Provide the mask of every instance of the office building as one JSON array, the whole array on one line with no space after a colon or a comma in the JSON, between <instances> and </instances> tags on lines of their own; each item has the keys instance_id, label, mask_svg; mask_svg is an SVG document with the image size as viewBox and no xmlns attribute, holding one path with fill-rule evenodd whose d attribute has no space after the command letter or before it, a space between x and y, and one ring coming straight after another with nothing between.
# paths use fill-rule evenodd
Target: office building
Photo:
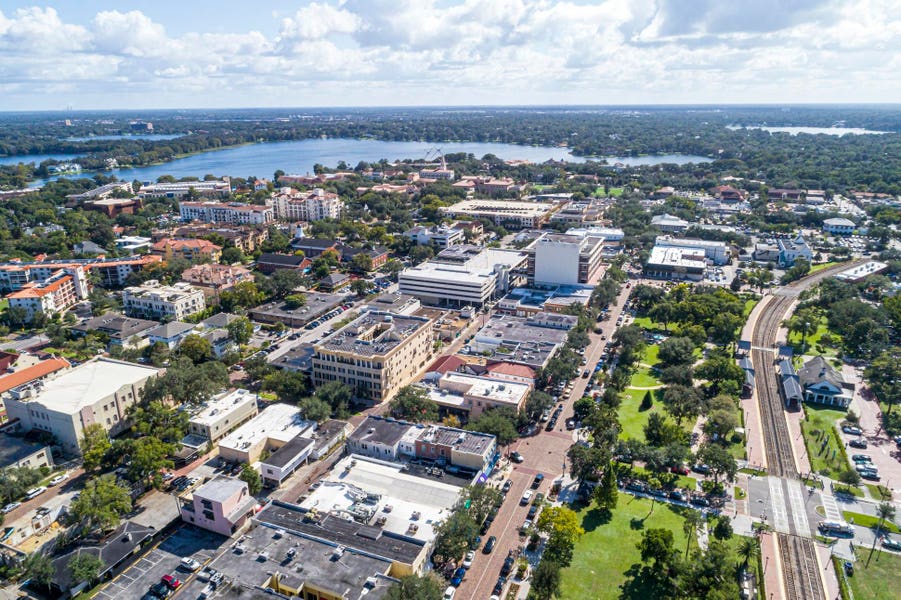
<instances>
[{"instance_id":1,"label":"office building","mask_svg":"<svg viewBox=\"0 0 901 600\"><path fill-rule=\"evenodd\" d=\"M238 389L230 392L224 392L212 398L202 408L191 415L188 430L190 434L200 436L214 444L235 429L258 415L258 396L244 389Z\"/></svg>"},{"instance_id":2,"label":"office building","mask_svg":"<svg viewBox=\"0 0 901 600\"><path fill-rule=\"evenodd\" d=\"M315 429L315 423L304 419L297 407L280 403L274 403L219 441L219 456L227 462L252 464L258 462L264 451L273 452L284 446L299 436L310 437Z\"/></svg>"},{"instance_id":3,"label":"office building","mask_svg":"<svg viewBox=\"0 0 901 600\"><path fill-rule=\"evenodd\" d=\"M577 285L582 284L596 284L602 272L603 236L588 234L584 235L547 233L541 236L526 249L529 257L528 269L530 282L537 286Z\"/></svg>"},{"instance_id":4,"label":"office building","mask_svg":"<svg viewBox=\"0 0 901 600\"><path fill-rule=\"evenodd\" d=\"M170 286L162 285L156 280L148 280L143 285L124 288L122 296L123 306L127 315L144 318L181 320L204 310L206 305L203 291L185 282L179 282Z\"/></svg>"},{"instance_id":5,"label":"office building","mask_svg":"<svg viewBox=\"0 0 901 600\"><path fill-rule=\"evenodd\" d=\"M115 240L116 249L127 252L134 253L140 250L149 249L152 245L152 239L148 237L136 236L123 236Z\"/></svg>"},{"instance_id":6,"label":"office building","mask_svg":"<svg viewBox=\"0 0 901 600\"><path fill-rule=\"evenodd\" d=\"M644 268L645 277L663 279L701 281L707 266L707 260L703 248L664 247L656 246L652 249Z\"/></svg>"},{"instance_id":7,"label":"office building","mask_svg":"<svg viewBox=\"0 0 901 600\"><path fill-rule=\"evenodd\" d=\"M339 219L344 209L344 204L337 194L318 188L308 191L302 191L289 188L282 188L279 192L273 195L270 204L274 211L275 218L281 220L311 222L327 218Z\"/></svg>"},{"instance_id":8,"label":"office building","mask_svg":"<svg viewBox=\"0 0 901 600\"><path fill-rule=\"evenodd\" d=\"M101 212L111 219L115 219L122 214L133 215L138 213L143 207L143 201L139 198L135 197L133 198L107 198L85 201L83 205L83 209Z\"/></svg>"},{"instance_id":9,"label":"office building","mask_svg":"<svg viewBox=\"0 0 901 600\"><path fill-rule=\"evenodd\" d=\"M841 272L835 275L836 279L849 282L858 282L872 275L880 274L887 270L889 265L885 263L874 261L869 261L865 263Z\"/></svg>"},{"instance_id":10,"label":"office building","mask_svg":"<svg viewBox=\"0 0 901 600\"><path fill-rule=\"evenodd\" d=\"M845 218L830 218L824 220L822 228L824 232L834 235L851 235L856 227L855 222Z\"/></svg>"},{"instance_id":11,"label":"office building","mask_svg":"<svg viewBox=\"0 0 901 600\"><path fill-rule=\"evenodd\" d=\"M682 233L690 226L689 222L675 216L666 213L659 215L655 215L651 220L651 225L662 231L670 233Z\"/></svg>"},{"instance_id":12,"label":"office building","mask_svg":"<svg viewBox=\"0 0 901 600\"><path fill-rule=\"evenodd\" d=\"M179 202L180 218L185 222L199 221L205 223L240 225L264 225L272 222L275 217L273 207L233 202Z\"/></svg>"},{"instance_id":13,"label":"office building","mask_svg":"<svg viewBox=\"0 0 901 600\"><path fill-rule=\"evenodd\" d=\"M75 204L90 201L94 201L109 198L114 194L123 195L129 195L133 193L131 182L116 182L108 183L80 193L66 195L66 200L70 203Z\"/></svg>"},{"instance_id":14,"label":"office building","mask_svg":"<svg viewBox=\"0 0 901 600\"><path fill-rule=\"evenodd\" d=\"M370 310L314 345L313 368L313 381L316 386L332 381L340 381L350 386L359 399L375 404L387 401L401 388L412 382L431 359L434 341L433 318L428 316L410 315Z\"/></svg>"},{"instance_id":15,"label":"office building","mask_svg":"<svg viewBox=\"0 0 901 600\"><path fill-rule=\"evenodd\" d=\"M258 501L249 493L248 483L236 478L219 476L198 487L186 496L181 498L180 514L183 521L213 532L226 536L231 536L243 527L253 514Z\"/></svg>"},{"instance_id":16,"label":"office building","mask_svg":"<svg viewBox=\"0 0 901 600\"><path fill-rule=\"evenodd\" d=\"M227 177L220 180L206 181L194 181L163 183L151 183L142 186L137 194L144 198L182 198L191 194L207 197L218 198L227 198L231 192L230 181Z\"/></svg>"},{"instance_id":17,"label":"office building","mask_svg":"<svg viewBox=\"0 0 901 600\"><path fill-rule=\"evenodd\" d=\"M28 468L35 469L44 467L52 468L54 464L50 447L45 443L41 443L28 441L21 437L3 434L0 438L0 469Z\"/></svg>"},{"instance_id":18,"label":"office building","mask_svg":"<svg viewBox=\"0 0 901 600\"><path fill-rule=\"evenodd\" d=\"M455 372L447 372L438 379L435 386L428 388L429 398L448 412L467 419L476 418L485 411L494 408L508 408L518 413L525 405L532 388L529 384L498 380L494 378Z\"/></svg>"},{"instance_id":19,"label":"office building","mask_svg":"<svg viewBox=\"0 0 901 600\"><path fill-rule=\"evenodd\" d=\"M446 248L462 244L465 240L465 236L462 230L444 226L438 227L416 226L404 232L404 237L410 239L420 245L434 245L440 248Z\"/></svg>"},{"instance_id":20,"label":"office building","mask_svg":"<svg viewBox=\"0 0 901 600\"><path fill-rule=\"evenodd\" d=\"M556 209L558 205L550 203L496 200L465 200L450 206L441 209L443 213L453 218L487 219L496 225L511 229L517 229L538 228L549 219L551 215Z\"/></svg>"},{"instance_id":21,"label":"office building","mask_svg":"<svg viewBox=\"0 0 901 600\"><path fill-rule=\"evenodd\" d=\"M525 318L508 315L493 315L470 341L467 347L472 354L480 354L490 359L521 364L534 368L545 366L550 359L566 341L570 329L576 325L578 319L574 316L541 312Z\"/></svg>"},{"instance_id":22,"label":"office building","mask_svg":"<svg viewBox=\"0 0 901 600\"><path fill-rule=\"evenodd\" d=\"M148 379L157 376L159 371L152 367L104 358L97 358L45 380L11 389L5 403L9 420L18 420L17 428L23 431L37 430L53 434L65 453L80 454L79 446L85 426L98 423L113 437L128 428L127 410L140 399L142 389Z\"/></svg>"},{"instance_id":23,"label":"office building","mask_svg":"<svg viewBox=\"0 0 901 600\"><path fill-rule=\"evenodd\" d=\"M709 260L716 265L723 265L728 263L731 255L728 246L725 242L691 239L674 238L670 236L657 236L655 240L655 247L666 248L684 248L702 251L705 258Z\"/></svg>"}]
</instances>

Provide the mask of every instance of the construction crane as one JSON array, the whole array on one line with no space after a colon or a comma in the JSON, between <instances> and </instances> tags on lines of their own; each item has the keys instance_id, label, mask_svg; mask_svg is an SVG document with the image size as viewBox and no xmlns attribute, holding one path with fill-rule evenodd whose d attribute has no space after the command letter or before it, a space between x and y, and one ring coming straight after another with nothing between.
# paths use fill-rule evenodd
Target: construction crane
<instances>
[{"instance_id":1,"label":"construction crane","mask_svg":"<svg viewBox=\"0 0 901 600\"><path fill-rule=\"evenodd\" d=\"M427 163L436 158L440 159L441 165L442 170L447 170L445 158L441 148L436 147L428 150L423 160Z\"/></svg>"}]
</instances>

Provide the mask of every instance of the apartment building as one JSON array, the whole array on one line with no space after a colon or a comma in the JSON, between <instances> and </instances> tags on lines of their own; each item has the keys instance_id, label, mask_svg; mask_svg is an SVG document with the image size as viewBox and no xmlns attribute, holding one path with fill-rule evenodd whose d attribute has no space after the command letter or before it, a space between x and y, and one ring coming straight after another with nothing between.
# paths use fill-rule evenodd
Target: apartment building
<instances>
[{"instance_id":1,"label":"apartment building","mask_svg":"<svg viewBox=\"0 0 901 600\"><path fill-rule=\"evenodd\" d=\"M155 321L132 318L113 312L108 312L102 315L93 318L81 324L73 326L71 330L73 334L83 336L93 332L101 332L109 337L109 347L118 346L128 349L139 349L149 345L148 335L160 326L159 322Z\"/></svg>"},{"instance_id":2,"label":"apartment building","mask_svg":"<svg viewBox=\"0 0 901 600\"><path fill-rule=\"evenodd\" d=\"M214 444L237 428L258 415L258 395L243 389L239 389L229 392L224 392L214 397L209 401L198 411L191 415L188 429L189 433L200 436Z\"/></svg>"},{"instance_id":3,"label":"apartment building","mask_svg":"<svg viewBox=\"0 0 901 600\"><path fill-rule=\"evenodd\" d=\"M404 232L403 236L415 242L420 245L434 245L442 249L458 245L464 243L465 237L463 230L447 227L434 227L418 226Z\"/></svg>"},{"instance_id":4,"label":"apartment building","mask_svg":"<svg viewBox=\"0 0 901 600\"><path fill-rule=\"evenodd\" d=\"M218 262L221 257L221 247L209 241L202 239L187 239L165 238L153 244L151 248L152 253L161 256L167 261L169 261L176 257L180 257L192 262L203 260L208 260L212 262Z\"/></svg>"},{"instance_id":5,"label":"apartment building","mask_svg":"<svg viewBox=\"0 0 901 600\"><path fill-rule=\"evenodd\" d=\"M388 400L402 387L411 383L431 359L434 339L433 325L434 319L428 316L410 315L378 311L368 311L315 345L312 361L314 385L321 385L331 381L340 381L350 386L358 398L373 404L379 404Z\"/></svg>"},{"instance_id":6,"label":"apartment building","mask_svg":"<svg viewBox=\"0 0 901 600\"><path fill-rule=\"evenodd\" d=\"M143 185L138 193L141 197L150 198L181 198L193 194L206 197L227 198L231 192L230 180L226 177L220 180L206 181L192 181L165 183L155 183Z\"/></svg>"},{"instance_id":7,"label":"apartment building","mask_svg":"<svg viewBox=\"0 0 901 600\"><path fill-rule=\"evenodd\" d=\"M164 237L193 238L205 238L209 236L219 236L225 241L247 254L251 253L258 249L269 237L268 227L260 226L234 225L205 223L198 223L176 228L171 236L168 232L154 232L154 239L158 240Z\"/></svg>"},{"instance_id":8,"label":"apartment building","mask_svg":"<svg viewBox=\"0 0 901 600\"><path fill-rule=\"evenodd\" d=\"M279 192L273 195L270 201L276 219L292 221L305 221L310 222L328 218L338 219L344 209L344 204L337 194L318 188L308 191L302 191L291 188L282 188Z\"/></svg>"},{"instance_id":9,"label":"apartment building","mask_svg":"<svg viewBox=\"0 0 901 600\"><path fill-rule=\"evenodd\" d=\"M200 221L206 223L241 225L264 225L272 222L276 218L272 206L264 206L233 202L206 202L184 201L179 203L180 217L184 222Z\"/></svg>"},{"instance_id":10,"label":"apartment building","mask_svg":"<svg viewBox=\"0 0 901 600\"><path fill-rule=\"evenodd\" d=\"M60 269L48 278L40 282L27 283L17 290L6 296L10 308L20 308L26 311L26 320L31 321L39 314L49 316L60 313L82 300L87 299L90 287L88 280L82 267Z\"/></svg>"},{"instance_id":11,"label":"apartment building","mask_svg":"<svg viewBox=\"0 0 901 600\"><path fill-rule=\"evenodd\" d=\"M102 258L59 260L47 260L26 262L22 261L11 261L0 264L0 291L15 291L30 283L41 283L61 270L82 268L87 273L92 272L98 275L102 284L108 287L117 287L123 285L130 274L162 260L160 256L147 255L118 258Z\"/></svg>"},{"instance_id":12,"label":"apartment building","mask_svg":"<svg viewBox=\"0 0 901 600\"><path fill-rule=\"evenodd\" d=\"M530 283L540 286L595 284L601 274L603 253L604 238L599 235L560 234L548 233L542 235L525 250L529 256L528 270Z\"/></svg>"},{"instance_id":13,"label":"apartment building","mask_svg":"<svg viewBox=\"0 0 901 600\"><path fill-rule=\"evenodd\" d=\"M228 537L238 531L252 517L257 501L250 493L247 483L239 479L229 477L219 476L197 488L188 497L181 499L180 515L183 521Z\"/></svg>"},{"instance_id":14,"label":"apartment building","mask_svg":"<svg viewBox=\"0 0 901 600\"><path fill-rule=\"evenodd\" d=\"M80 454L79 446L85 426L98 423L113 437L129 427L127 409L140 400L142 390L147 380L158 375L159 371L152 367L104 358L97 358L49 378L12 389L4 401L10 422L17 420L16 428L25 431L37 430L53 434L65 453Z\"/></svg>"},{"instance_id":15,"label":"apartment building","mask_svg":"<svg viewBox=\"0 0 901 600\"><path fill-rule=\"evenodd\" d=\"M208 297L217 299L222 291L228 290L240 283L254 281L254 274L246 267L215 264L199 264L193 266L182 273L182 279L192 285L201 288Z\"/></svg>"},{"instance_id":16,"label":"apartment building","mask_svg":"<svg viewBox=\"0 0 901 600\"><path fill-rule=\"evenodd\" d=\"M204 310L206 305L203 291L187 283L180 282L170 286L161 285L158 280L149 280L142 285L124 288L122 296L123 305L127 315L137 317L176 320L180 320Z\"/></svg>"},{"instance_id":17,"label":"apartment building","mask_svg":"<svg viewBox=\"0 0 901 600\"><path fill-rule=\"evenodd\" d=\"M511 229L519 229L538 228L547 221L556 209L558 205L550 203L496 200L465 200L451 206L442 208L442 212L453 218L488 219L496 225Z\"/></svg>"}]
</instances>

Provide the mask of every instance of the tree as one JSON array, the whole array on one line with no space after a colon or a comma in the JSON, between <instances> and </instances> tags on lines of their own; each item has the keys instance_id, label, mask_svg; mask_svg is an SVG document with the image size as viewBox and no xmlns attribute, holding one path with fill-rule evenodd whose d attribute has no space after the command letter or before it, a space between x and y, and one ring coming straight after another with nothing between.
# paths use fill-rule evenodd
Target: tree
<instances>
[{"instance_id":1,"label":"tree","mask_svg":"<svg viewBox=\"0 0 901 600\"><path fill-rule=\"evenodd\" d=\"M246 464L242 464L241 470L239 478L247 484L251 495L256 496L262 489L262 479L260 473L250 465L245 463Z\"/></svg>"},{"instance_id":2,"label":"tree","mask_svg":"<svg viewBox=\"0 0 901 600\"><path fill-rule=\"evenodd\" d=\"M371 287L370 283L364 279L355 279L351 282L350 287L351 291L359 297L364 297L369 291Z\"/></svg>"},{"instance_id":3,"label":"tree","mask_svg":"<svg viewBox=\"0 0 901 600\"><path fill-rule=\"evenodd\" d=\"M690 387L679 385L671 385L664 390L663 401L668 411L674 418L677 426L681 426L682 419L696 417L702 411L702 399L695 389Z\"/></svg>"},{"instance_id":4,"label":"tree","mask_svg":"<svg viewBox=\"0 0 901 600\"><path fill-rule=\"evenodd\" d=\"M895 506L890 502L882 501L877 507L877 516L879 519L875 532L873 544L867 560L867 568L868 566L876 545L877 541L881 537L880 533L886 521L891 521L894 519L896 512Z\"/></svg>"},{"instance_id":5,"label":"tree","mask_svg":"<svg viewBox=\"0 0 901 600\"><path fill-rule=\"evenodd\" d=\"M284 297L286 307L291 310L294 310L305 306L307 302L307 298L306 294L300 293L290 294Z\"/></svg>"},{"instance_id":6,"label":"tree","mask_svg":"<svg viewBox=\"0 0 901 600\"><path fill-rule=\"evenodd\" d=\"M724 541L730 539L733 535L733 529L730 518L726 515L720 515L713 530L713 535L717 540Z\"/></svg>"},{"instance_id":7,"label":"tree","mask_svg":"<svg viewBox=\"0 0 901 600\"><path fill-rule=\"evenodd\" d=\"M245 344L249 342L253 333L253 325L250 320L246 317L241 316L229 323L226 328L230 339L239 344Z\"/></svg>"},{"instance_id":8,"label":"tree","mask_svg":"<svg viewBox=\"0 0 901 600\"><path fill-rule=\"evenodd\" d=\"M716 440L721 441L726 441L728 436L738 427L739 423L738 419L733 411L723 410L714 410L709 413L708 418L703 427L704 433Z\"/></svg>"},{"instance_id":9,"label":"tree","mask_svg":"<svg viewBox=\"0 0 901 600\"><path fill-rule=\"evenodd\" d=\"M546 533L549 537L545 552L554 557L561 566L568 566L571 560L573 548L576 542L585 532L581 526L579 516L571 509L564 506L551 506L545 508L540 514L536 526L539 531Z\"/></svg>"},{"instance_id":10,"label":"tree","mask_svg":"<svg viewBox=\"0 0 901 600\"><path fill-rule=\"evenodd\" d=\"M278 269L269 277L269 282L272 286L273 296L277 299L283 298L300 286L303 282L303 275L299 272L293 269Z\"/></svg>"},{"instance_id":11,"label":"tree","mask_svg":"<svg viewBox=\"0 0 901 600\"><path fill-rule=\"evenodd\" d=\"M737 553L740 558L742 558L742 567L746 568L752 559L756 558L759 553L759 544L757 538L742 537L737 548Z\"/></svg>"},{"instance_id":12,"label":"tree","mask_svg":"<svg viewBox=\"0 0 901 600\"><path fill-rule=\"evenodd\" d=\"M338 418L343 418L347 413L349 405L353 397L353 392L349 386L339 381L333 381L319 386L318 386L315 396L330 406L334 415Z\"/></svg>"},{"instance_id":13,"label":"tree","mask_svg":"<svg viewBox=\"0 0 901 600\"><path fill-rule=\"evenodd\" d=\"M315 396L311 396L302 399L298 404L301 414L307 419L311 421L320 422L324 421L330 417L331 413L331 408L327 403Z\"/></svg>"},{"instance_id":14,"label":"tree","mask_svg":"<svg viewBox=\"0 0 901 600\"><path fill-rule=\"evenodd\" d=\"M178 347L177 352L179 355L188 357L194 364L208 361L212 359L212 345L208 340L196 334L192 334L185 337Z\"/></svg>"},{"instance_id":15,"label":"tree","mask_svg":"<svg viewBox=\"0 0 901 600\"><path fill-rule=\"evenodd\" d=\"M596 487L593 494L593 498L601 510L609 512L616 508L618 501L618 489L617 485L615 463L611 462L605 470L600 482Z\"/></svg>"},{"instance_id":16,"label":"tree","mask_svg":"<svg viewBox=\"0 0 901 600\"><path fill-rule=\"evenodd\" d=\"M174 463L167 457L176 450L176 446L152 436L146 436L133 441L130 445L130 453L131 463L128 467L128 476L133 481L146 481L152 486L157 489L162 486L161 471L165 469L170 469L174 468Z\"/></svg>"},{"instance_id":17,"label":"tree","mask_svg":"<svg viewBox=\"0 0 901 600\"><path fill-rule=\"evenodd\" d=\"M540 561L533 574L528 598L533 598L537 600L549 600L555 596L559 591L561 576L561 565L556 562L549 555L545 554Z\"/></svg>"},{"instance_id":18,"label":"tree","mask_svg":"<svg viewBox=\"0 0 901 600\"><path fill-rule=\"evenodd\" d=\"M698 451L698 460L709 467L714 477L714 485L718 483L720 476L729 482L733 481L738 469L737 463L734 457L730 454L728 450L719 445L705 442Z\"/></svg>"},{"instance_id":19,"label":"tree","mask_svg":"<svg viewBox=\"0 0 901 600\"><path fill-rule=\"evenodd\" d=\"M690 510L685 513L683 520L683 531L686 537L686 549L685 554L686 560L689 556L689 550L692 541L696 535L704 520L700 512L694 510Z\"/></svg>"},{"instance_id":20,"label":"tree","mask_svg":"<svg viewBox=\"0 0 901 600\"><path fill-rule=\"evenodd\" d=\"M385 600L441 600L443 596L443 583L432 573L427 573L423 575L414 574L406 576L400 577L398 583L389 587L385 595Z\"/></svg>"},{"instance_id":21,"label":"tree","mask_svg":"<svg viewBox=\"0 0 901 600\"><path fill-rule=\"evenodd\" d=\"M92 528L96 527L104 531L108 531L118 526L121 516L129 512L132 508L131 492L117 483L114 475L106 475L88 480L76 501L71 504L71 511L74 517Z\"/></svg>"},{"instance_id":22,"label":"tree","mask_svg":"<svg viewBox=\"0 0 901 600\"><path fill-rule=\"evenodd\" d=\"M530 420L537 420L544 411L553 405L553 397L549 394L540 390L533 390L530 394L525 405L525 411ZM575 402L576 405L582 400L586 400L590 403L594 402L589 398L583 398Z\"/></svg>"},{"instance_id":23,"label":"tree","mask_svg":"<svg viewBox=\"0 0 901 600\"><path fill-rule=\"evenodd\" d=\"M456 510L445 520L437 525L435 529L435 538L434 557L436 564L459 559L467 550L472 539L478 535L479 526L469 513L463 510Z\"/></svg>"},{"instance_id":24,"label":"tree","mask_svg":"<svg viewBox=\"0 0 901 600\"><path fill-rule=\"evenodd\" d=\"M481 523L486 519L492 508L501 504L503 500L503 493L497 488L480 484L467 486L464 490L462 502L465 507L468 503L468 512L472 519L477 523Z\"/></svg>"},{"instance_id":25,"label":"tree","mask_svg":"<svg viewBox=\"0 0 901 600\"><path fill-rule=\"evenodd\" d=\"M100 571L104 566L103 562L96 555L84 553L79 553L68 561L67 566L72 575L73 581L78 583L83 582L90 584L97 580Z\"/></svg>"},{"instance_id":26,"label":"tree","mask_svg":"<svg viewBox=\"0 0 901 600\"><path fill-rule=\"evenodd\" d=\"M401 389L389 403L389 410L394 418L415 422L429 422L436 421L438 417L438 405L428 397L427 392L421 387L408 385Z\"/></svg>"},{"instance_id":27,"label":"tree","mask_svg":"<svg viewBox=\"0 0 901 600\"><path fill-rule=\"evenodd\" d=\"M36 584L45 585L49 591L55 571L52 563L50 557L37 551L30 554L23 560L22 567L28 578Z\"/></svg>"},{"instance_id":28,"label":"tree","mask_svg":"<svg viewBox=\"0 0 901 600\"><path fill-rule=\"evenodd\" d=\"M517 417L515 412L508 408L503 407L499 408L493 408L485 411L473 419L467 424L466 429L494 435L497 439L498 445L503 446L508 445L518 437L516 426Z\"/></svg>"},{"instance_id":29,"label":"tree","mask_svg":"<svg viewBox=\"0 0 901 600\"><path fill-rule=\"evenodd\" d=\"M887 403L886 417L891 415L893 407L901 401L901 352L897 347L883 352L864 370L864 375L878 401Z\"/></svg>"},{"instance_id":30,"label":"tree","mask_svg":"<svg viewBox=\"0 0 901 600\"><path fill-rule=\"evenodd\" d=\"M351 260L351 267L355 272L362 273L367 273L371 271L373 267L373 261L371 256L365 252L362 252L355 254Z\"/></svg>"},{"instance_id":31,"label":"tree","mask_svg":"<svg viewBox=\"0 0 901 600\"><path fill-rule=\"evenodd\" d=\"M694 362L694 356L695 344L690 338L684 337L670 337L662 342L659 347L658 357L662 368L687 365Z\"/></svg>"},{"instance_id":32,"label":"tree","mask_svg":"<svg viewBox=\"0 0 901 600\"><path fill-rule=\"evenodd\" d=\"M707 380L712 393L717 394L740 390L744 379L744 372L729 356L720 353L712 355L697 367L694 374L699 378Z\"/></svg>"},{"instance_id":33,"label":"tree","mask_svg":"<svg viewBox=\"0 0 901 600\"><path fill-rule=\"evenodd\" d=\"M181 410L177 410L161 401L156 400L135 405L129 409L129 414L134 423L134 430L141 435L151 435L167 443L177 443L187 434L190 418L188 412Z\"/></svg>"},{"instance_id":34,"label":"tree","mask_svg":"<svg viewBox=\"0 0 901 600\"><path fill-rule=\"evenodd\" d=\"M221 264L229 265L242 262L244 259L244 254L240 249L232 246L224 248L222 251L220 259Z\"/></svg>"},{"instance_id":35,"label":"tree","mask_svg":"<svg viewBox=\"0 0 901 600\"><path fill-rule=\"evenodd\" d=\"M648 314L649 317L655 321L664 325L664 331L668 331L669 324L675 320L677 313L677 308L670 299L660 299L651 309Z\"/></svg>"},{"instance_id":36,"label":"tree","mask_svg":"<svg viewBox=\"0 0 901 600\"><path fill-rule=\"evenodd\" d=\"M84 469L89 472L94 471L99 468L105 455L109 450L111 446L108 434L101 424L97 423L92 423L83 429L83 437L80 444L82 451Z\"/></svg>"},{"instance_id":37,"label":"tree","mask_svg":"<svg viewBox=\"0 0 901 600\"><path fill-rule=\"evenodd\" d=\"M668 569L674 558L674 536L671 530L660 528L651 528L644 531L640 540L637 544L641 558L644 563L652 562L654 570L661 570Z\"/></svg>"}]
</instances>

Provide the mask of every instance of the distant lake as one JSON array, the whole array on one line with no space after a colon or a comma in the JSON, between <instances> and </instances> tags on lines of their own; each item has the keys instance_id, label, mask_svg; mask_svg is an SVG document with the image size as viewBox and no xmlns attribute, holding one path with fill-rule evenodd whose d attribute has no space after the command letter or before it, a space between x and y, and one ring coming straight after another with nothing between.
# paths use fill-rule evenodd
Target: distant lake
<instances>
[{"instance_id":1,"label":"distant lake","mask_svg":"<svg viewBox=\"0 0 901 600\"><path fill-rule=\"evenodd\" d=\"M730 125L726 127L731 130L750 129L758 129L770 132L783 132L791 135L806 134L823 134L839 136L847 135L878 134L885 134L891 132L869 130L860 128L830 127L783 126L782 127L770 126L742 126Z\"/></svg>"},{"instance_id":2,"label":"distant lake","mask_svg":"<svg viewBox=\"0 0 901 600\"><path fill-rule=\"evenodd\" d=\"M77 157L77 155L71 154L38 154L34 155L17 155L5 157L0 157L0 165L15 165L19 163L34 163L38 165L45 160L52 159L62 161L70 160Z\"/></svg>"},{"instance_id":3,"label":"distant lake","mask_svg":"<svg viewBox=\"0 0 901 600\"><path fill-rule=\"evenodd\" d=\"M618 163L631 167L636 166L652 166L662 164L671 164L682 165L692 163L711 163L713 159L706 157L697 155L677 154L666 154L664 155L652 155L616 157L603 157L609 165L614 165Z\"/></svg>"},{"instance_id":4,"label":"distant lake","mask_svg":"<svg viewBox=\"0 0 901 600\"><path fill-rule=\"evenodd\" d=\"M187 134L118 134L114 135L101 135L77 137L60 138L64 141L70 141L75 142L99 140L133 139L138 140L168 140L182 137Z\"/></svg>"}]
</instances>

